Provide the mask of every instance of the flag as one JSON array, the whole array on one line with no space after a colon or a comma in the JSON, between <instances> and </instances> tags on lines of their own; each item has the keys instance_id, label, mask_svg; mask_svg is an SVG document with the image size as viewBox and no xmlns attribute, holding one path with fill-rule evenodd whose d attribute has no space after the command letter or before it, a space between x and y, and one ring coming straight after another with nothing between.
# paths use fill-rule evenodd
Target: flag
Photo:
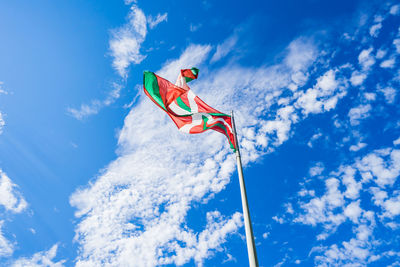
<instances>
[{"instance_id":1,"label":"flag","mask_svg":"<svg viewBox=\"0 0 400 267\"><path fill-rule=\"evenodd\" d=\"M236 150L232 126L231 116L220 112L210 107L192 92L192 90L188 87L187 82L197 79L199 70L196 67L191 69L183 69L181 71L175 84L174 84L150 71L144 71L144 91L149 98L169 115L180 131L192 134L201 133L210 129L217 131L227 136L231 148Z\"/></svg>"}]
</instances>

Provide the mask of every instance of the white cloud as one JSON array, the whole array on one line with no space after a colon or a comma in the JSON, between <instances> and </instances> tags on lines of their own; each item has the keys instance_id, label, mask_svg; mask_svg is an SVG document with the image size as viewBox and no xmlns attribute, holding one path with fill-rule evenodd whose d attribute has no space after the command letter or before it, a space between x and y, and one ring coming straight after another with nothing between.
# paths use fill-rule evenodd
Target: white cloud
<instances>
[{"instance_id":1,"label":"white cloud","mask_svg":"<svg viewBox=\"0 0 400 267\"><path fill-rule=\"evenodd\" d=\"M387 149L383 150L378 150L373 153L371 153L363 158L357 164L358 169L360 170L361 174L365 180L369 180L375 177L376 184L382 187L388 185L393 185L396 179L400 173L400 150L394 150Z\"/></svg>"},{"instance_id":2,"label":"white cloud","mask_svg":"<svg viewBox=\"0 0 400 267\"><path fill-rule=\"evenodd\" d=\"M26 209L27 203L18 190L16 185L12 183L11 179L0 169L0 205L6 210L4 211L15 213L19 213ZM5 257L9 256L13 253L14 249L14 245L4 237L1 230L3 226L4 221L0 220L0 257Z\"/></svg>"},{"instance_id":3,"label":"white cloud","mask_svg":"<svg viewBox=\"0 0 400 267\"><path fill-rule=\"evenodd\" d=\"M396 91L393 87L387 87L379 89L380 92L382 92L387 102L390 104L394 103L396 96L397 92Z\"/></svg>"},{"instance_id":4,"label":"white cloud","mask_svg":"<svg viewBox=\"0 0 400 267\"><path fill-rule=\"evenodd\" d=\"M395 64L395 58L392 58L385 60L380 63L380 67L385 68L393 68Z\"/></svg>"},{"instance_id":5,"label":"white cloud","mask_svg":"<svg viewBox=\"0 0 400 267\"><path fill-rule=\"evenodd\" d=\"M358 71L354 71L351 76L350 81L353 86L358 86L362 84L367 77L368 76L364 73Z\"/></svg>"},{"instance_id":6,"label":"white cloud","mask_svg":"<svg viewBox=\"0 0 400 267\"><path fill-rule=\"evenodd\" d=\"M57 244L53 246L47 251L35 253L31 258L20 258L12 263L10 267L44 267L42 266L51 267L62 267L65 260L61 260L57 262L56 263L53 259L56 257L58 246Z\"/></svg>"},{"instance_id":7,"label":"white cloud","mask_svg":"<svg viewBox=\"0 0 400 267\"><path fill-rule=\"evenodd\" d=\"M354 168L347 166L342 166L340 169L340 173L338 174L342 174L342 183L345 185L346 189L344 192L344 196L349 199L357 199L359 196L360 191L362 187L362 185L360 182L356 181L355 176L356 172L355 168Z\"/></svg>"},{"instance_id":8,"label":"white cloud","mask_svg":"<svg viewBox=\"0 0 400 267\"><path fill-rule=\"evenodd\" d=\"M343 77L339 78L336 77L338 70L331 69L317 79L317 83L313 87L309 89L304 92L297 93L298 98L295 106L303 108L302 113L306 115L310 113L319 113L331 110L336 107L337 101L345 96L347 87L346 85L346 81Z\"/></svg>"},{"instance_id":9,"label":"white cloud","mask_svg":"<svg viewBox=\"0 0 400 267\"><path fill-rule=\"evenodd\" d=\"M126 78L127 76L127 71L128 67L132 64L139 64L146 57L140 53L141 44L143 43L147 34L147 25L146 17L142 10L135 5L133 5L129 14L128 15L128 21L125 25L118 29L112 31L112 37L109 44L110 46L111 54L113 58L113 67L116 69L120 76Z\"/></svg>"},{"instance_id":10,"label":"white cloud","mask_svg":"<svg viewBox=\"0 0 400 267\"><path fill-rule=\"evenodd\" d=\"M375 60L373 56L371 54L373 50L373 49L371 46L369 49L365 49L362 51L360 53L358 57L359 64L361 65L364 70L368 70L374 63L375 65Z\"/></svg>"},{"instance_id":11,"label":"white cloud","mask_svg":"<svg viewBox=\"0 0 400 267\"><path fill-rule=\"evenodd\" d=\"M384 201L382 205L384 209L384 213L382 215L385 217L392 218L398 215L400 215L400 191L398 190L397 190L393 192L393 194L394 196Z\"/></svg>"},{"instance_id":12,"label":"white cloud","mask_svg":"<svg viewBox=\"0 0 400 267\"><path fill-rule=\"evenodd\" d=\"M322 174L322 172L323 172L325 168L323 164L320 162L318 163L314 166L309 169L309 175L312 176L316 176Z\"/></svg>"},{"instance_id":13,"label":"white cloud","mask_svg":"<svg viewBox=\"0 0 400 267\"><path fill-rule=\"evenodd\" d=\"M334 211L338 208L342 207L345 203L344 196L339 189L340 181L335 178L328 178L325 182L326 193L320 197L313 197L310 201L300 202L299 204L300 208L304 213L298 215L293 221L302 224L315 226L318 224L322 224L324 228L324 233L318 236L317 239L320 240L327 238L327 233L336 231L337 226L341 224L346 220L346 215Z\"/></svg>"},{"instance_id":14,"label":"white cloud","mask_svg":"<svg viewBox=\"0 0 400 267\"><path fill-rule=\"evenodd\" d=\"M387 50L382 49L378 49L377 54L376 52L376 57L377 59L381 59L387 54Z\"/></svg>"},{"instance_id":15,"label":"white cloud","mask_svg":"<svg viewBox=\"0 0 400 267\"><path fill-rule=\"evenodd\" d=\"M399 145L400 143L400 136L399 138L393 141L394 146L395 145Z\"/></svg>"},{"instance_id":16,"label":"white cloud","mask_svg":"<svg viewBox=\"0 0 400 267\"><path fill-rule=\"evenodd\" d=\"M360 216L362 212L362 210L360 207L360 201L355 201L346 206L343 212L345 216L349 218L353 223L357 223Z\"/></svg>"},{"instance_id":17,"label":"white cloud","mask_svg":"<svg viewBox=\"0 0 400 267\"><path fill-rule=\"evenodd\" d=\"M3 235L2 230L1 232L3 225L4 221L0 220L0 257L6 257L10 256L13 252L14 248L13 244L10 243Z\"/></svg>"},{"instance_id":18,"label":"white cloud","mask_svg":"<svg viewBox=\"0 0 400 267\"><path fill-rule=\"evenodd\" d=\"M168 17L168 14L166 13L162 14L157 14L157 15L154 19L152 16L148 16L147 18L147 22L149 26L150 29L152 29L158 25L158 24L162 22L167 21Z\"/></svg>"},{"instance_id":19,"label":"white cloud","mask_svg":"<svg viewBox=\"0 0 400 267\"><path fill-rule=\"evenodd\" d=\"M351 109L350 110L348 114L348 115L350 119L350 124L354 126L359 124L361 120L366 118L370 116L369 112L370 112L372 108L370 104L365 104L367 105L360 105Z\"/></svg>"},{"instance_id":20,"label":"white cloud","mask_svg":"<svg viewBox=\"0 0 400 267\"><path fill-rule=\"evenodd\" d=\"M357 151L358 151L363 148L367 146L367 144L365 143L360 142L355 145L350 146L349 150L354 152Z\"/></svg>"},{"instance_id":21,"label":"white cloud","mask_svg":"<svg viewBox=\"0 0 400 267\"><path fill-rule=\"evenodd\" d=\"M375 250L385 243L373 236L377 224L375 220L379 219L381 223L393 229L397 229L396 217L400 215L400 190L391 190L400 173L400 150L387 148L373 151L360 159L356 159L353 164L339 167L338 171L329 173L325 178L325 190L316 197L314 190L307 189L307 184L301 183L302 187L298 194L300 198L297 204L292 206L293 222L322 227L322 232L316 236L317 242L322 242L337 231L338 227L346 222L351 222L353 236L348 241L338 242L330 246L318 245L313 248L309 254L315 254L315 265L340 265L359 266L376 261L383 257L392 257L396 255L387 250L377 256ZM362 203L369 207L374 206L379 207L382 211L363 210ZM360 195L365 192L370 194Z\"/></svg>"},{"instance_id":22,"label":"white cloud","mask_svg":"<svg viewBox=\"0 0 400 267\"><path fill-rule=\"evenodd\" d=\"M27 203L20 193L16 190L17 186L13 184L9 177L0 169L0 204L4 207L6 211L10 211L16 213L22 212L27 206Z\"/></svg>"},{"instance_id":23,"label":"white cloud","mask_svg":"<svg viewBox=\"0 0 400 267\"><path fill-rule=\"evenodd\" d=\"M396 38L393 42L394 47L395 46L397 54L400 54L400 38L397 39Z\"/></svg>"},{"instance_id":24,"label":"white cloud","mask_svg":"<svg viewBox=\"0 0 400 267\"><path fill-rule=\"evenodd\" d=\"M318 139L321 137L322 137L322 133L317 133L312 136L307 144L311 149L313 147L313 143Z\"/></svg>"},{"instance_id":25,"label":"white cloud","mask_svg":"<svg viewBox=\"0 0 400 267\"><path fill-rule=\"evenodd\" d=\"M378 38L378 35L380 31L380 30L382 27L382 23L377 23L372 26L370 28L369 32L371 36L376 38L377 36Z\"/></svg>"},{"instance_id":26,"label":"white cloud","mask_svg":"<svg viewBox=\"0 0 400 267\"><path fill-rule=\"evenodd\" d=\"M396 4L398 5L393 5L390 9L389 13L392 15L398 15L400 12L400 4Z\"/></svg>"},{"instance_id":27,"label":"white cloud","mask_svg":"<svg viewBox=\"0 0 400 267\"><path fill-rule=\"evenodd\" d=\"M370 27L369 32L372 37L378 37L380 30L382 27L382 21L385 19L382 16L378 15L377 14L374 18L374 24Z\"/></svg>"},{"instance_id":28,"label":"white cloud","mask_svg":"<svg viewBox=\"0 0 400 267\"><path fill-rule=\"evenodd\" d=\"M110 91L105 100L92 100L90 104L82 104L80 108L78 109L73 108L69 107L67 110L68 114L74 117L79 120L82 120L88 117L88 116L97 114L101 109L114 103L120 96L120 92L122 88L122 86L116 83L113 84L114 90Z\"/></svg>"},{"instance_id":29,"label":"white cloud","mask_svg":"<svg viewBox=\"0 0 400 267\"><path fill-rule=\"evenodd\" d=\"M233 35L227 39L221 44L217 46L216 51L212 57L210 61L212 63L216 62L230 53L236 44L238 39L237 35Z\"/></svg>"},{"instance_id":30,"label":"white cloud","mask_svg":"<svg viewBox=\"0 0 400 267\"><path fill-rule=\"evenodd\" d=\"M376 98L376 94L374 93L367 92L363 94L363 97L368 101L374 101Z\"/></svg>"}]
</instances>

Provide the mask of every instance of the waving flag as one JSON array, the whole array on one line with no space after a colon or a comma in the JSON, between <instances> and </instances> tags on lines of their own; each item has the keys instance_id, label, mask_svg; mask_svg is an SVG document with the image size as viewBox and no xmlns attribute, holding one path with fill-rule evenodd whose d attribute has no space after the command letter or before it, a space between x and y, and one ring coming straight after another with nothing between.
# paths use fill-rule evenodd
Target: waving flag
<instances>
[{"instance_id":1,"label":"waving flag","mask_svg":"<svg viewBox=\"0 0 400 267\"><path fill-rule=\"evenodd\" d=\"M205 103L191 91L187 84L187 82L197 79L199 69L195 68L181 70L175 85L152 72L144 71L144 90L147 96L170 116L180 131L192 134L201 133L210 129L217 131L227 136L232 149L236 150L232 128L231 116L220 112L212 108Z\"/></svg>"}]
</instances>

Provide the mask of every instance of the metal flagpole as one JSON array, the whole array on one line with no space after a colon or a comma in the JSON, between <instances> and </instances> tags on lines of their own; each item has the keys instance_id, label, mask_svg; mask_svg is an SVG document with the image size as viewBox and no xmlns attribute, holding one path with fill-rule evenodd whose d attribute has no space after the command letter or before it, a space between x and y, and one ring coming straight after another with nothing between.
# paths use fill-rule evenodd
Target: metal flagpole
<instances>
[{"instance_id":1,"label":"metal flagpole","mask_svg":"<svg viewBox=\"0 0 400 267\"><path fill-rule=\"evenodd\" d=\"M231 116L233 129L234 139L236 146L236 155L238 174L239 178L241 195L243 214L244 218L246 238L247 246L249 261L249 267L259 267L258 263L255 245L250 216L246 192L245 184L244 180L243 175L241 160L235 125L233 111L231 111Z\"/></svg>"}]
</instances>

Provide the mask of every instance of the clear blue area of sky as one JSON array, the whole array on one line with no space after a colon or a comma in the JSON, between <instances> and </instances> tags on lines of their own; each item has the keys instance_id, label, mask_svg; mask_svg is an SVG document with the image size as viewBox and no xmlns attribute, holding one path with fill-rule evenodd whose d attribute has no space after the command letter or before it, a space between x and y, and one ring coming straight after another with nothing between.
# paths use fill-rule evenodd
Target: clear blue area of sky
<instances>
[{"instance_id":1,"label":"clear blue area of sky","mask_svg":"<svg viewBox=\"0 0 400 267\"><path fill-rule=\"evenodd\" d=\"M293 39L317 32L330 31L330 37L321 37L335 46L335 38L348 29L362 10L367 13L380 8L379 3L365 3L368 1L318 1L314 0L254 1L138 1L137 5L146 14L155 16L159 13L168 13L168 20L149 32L140 50L147 56L141 63L130 67L127 80L123 80L113 68L109 47L111 31L125 24L129 8L123 1L81 1L20 0L16 1L0 1L0 80L8 94L0 94L0 108L6 123L0 136L0 167L18 187L28 204L28 211L17 214L10 214L2 210L0 219L5 221L2 230L5 237L16 242L16 249L11 257L0 258L0 265L23 256L27 257L39 251L47 250L55 243L60 244L56 259L66 259L65 266L73 266L79 247L74 238L77 219L69 202L70 195L78 188L86 185L110 162L116 158L117 136L129 111L125 106L143 91L136 88L142 83L142 70L159 70L165 61L178 57L190 43L218 45L235 32L240 36L236 48L236 63L250 67L275 64L282 59L282 52ZM313 259L308 256L315 243L317 229L297 224L279 224L271 218L283 212L283 204L295 197L300 188L299 183L316 162L323 162L327 170L335 170L344 162L351 162L355 156L336 144L348 133L335 133L334 137L319 139L311 149L307 144L311 137L319 131L328 136L335 131L331 121L332 113L314 115L293 126L289 140L245 169L249 199L260 263L264 266L273 266L286 257L288 248L291 256L300 259L304 265L313 266ZM203 220L207 211L217 209L226 215L241 210L239 187L235 173L227 187L206 204L197 204L188 214L188 225L196 230L198 220ZM400 116L396 105L389 107L384 115L373 118L363 126L368 135L365 139L371 150L391 146L397 132L383 132L391 118ZM98 99L104 99L112 88L113 81L123 84L120 98L94 115L80 121L69 115L67 109ZM236 260L225 262L223 266L247 266L243 227L240 235L232 235L224 245ZM334 112L340 119L347 116L347 106L352 106L359 92L350 92L344 100L340 100ZM351 57L357 62L358 53L346 54L347 48L338 45L338 66ZM226 258L225 253L218 252L205 262L205 266L219 266ZM385 27L386 35L397 31L398 19ZM384 73L377 73L371 78L374 85L378 79L384 82ZM331 237L330 244L342 241L343 237ZM201 25L197 31L190 31L190 24ZM215 67L230 61L229 57L217 63ZM314 85L317 75L308 86ZM391 263L391 259L378 264ZM262 238L267 231L269 238ZM285 266L295 264L288 261ZM382 236L389 234L382 230Z\"/></svg>"}]
</instances>

